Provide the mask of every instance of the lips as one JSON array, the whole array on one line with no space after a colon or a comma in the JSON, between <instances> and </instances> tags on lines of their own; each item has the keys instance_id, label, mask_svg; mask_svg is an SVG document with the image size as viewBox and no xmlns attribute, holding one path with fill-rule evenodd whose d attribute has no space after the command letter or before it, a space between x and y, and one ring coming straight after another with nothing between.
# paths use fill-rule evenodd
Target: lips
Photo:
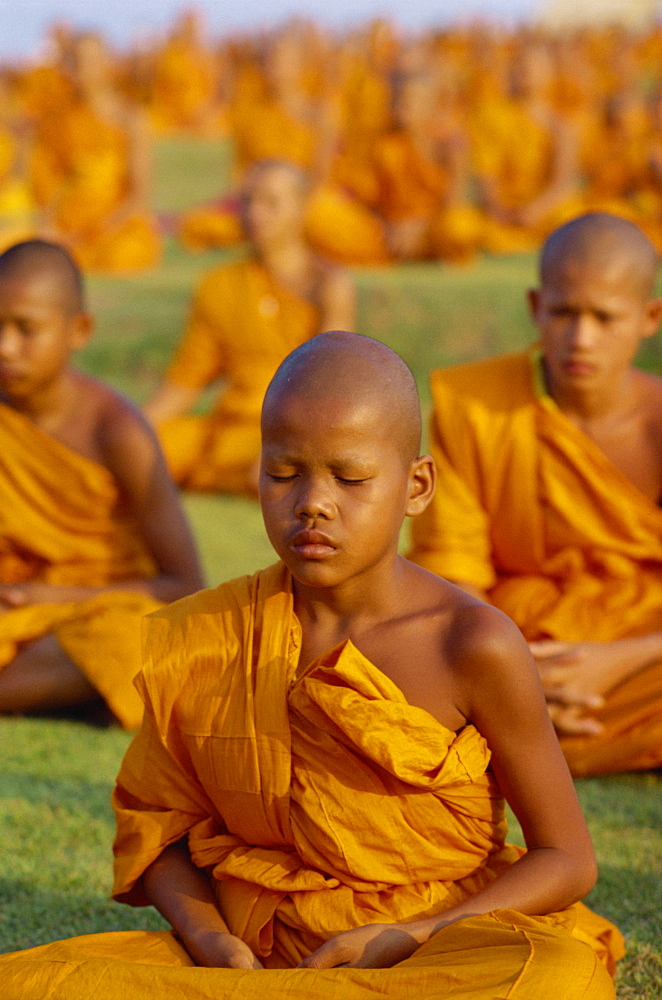
<instances>
[{"instance_id":1,"label":"lips","mask_svg":"<svg viewBox=\"0 0 662 1000\"><path fill-rule=\"evenodd\" d=\"M297 533L291 540L290 547L300 556L311 559L328 557L336 551L336 546L330 538L321 532L314 530L304 530Z\"/></svg>"},{"instance_id":2,"label":"lips","mask_svg":"<svg viewBox=\"0 0 662 1000\"><path fill-rule=\"evenodd\" d=\"M571 375L580 376L589 375L594 373L596 366L588 361L578 358L569 358L563 362L563 368L566 373Z\"/></svg>"}]
</instances>

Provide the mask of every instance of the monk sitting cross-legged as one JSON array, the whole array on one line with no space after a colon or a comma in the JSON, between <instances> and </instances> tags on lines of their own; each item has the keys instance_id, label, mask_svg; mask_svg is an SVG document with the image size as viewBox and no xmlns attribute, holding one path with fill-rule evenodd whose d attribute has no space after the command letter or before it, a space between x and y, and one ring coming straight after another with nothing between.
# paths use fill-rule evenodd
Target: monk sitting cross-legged
<instances>
[{"instance_id":1,"label":"monk sitting cross-legged","mask_svg":"<svg viewBox=\"0 0 662 1000\"><path fill-rule=\"evenodd\" d=\"M131 681L139 667L138 616L200 587L201 578L192 538L154 436L138 412L109 388L70 367L70 355L85 344L92 331L92 317L85 311L80 273L68 253L56 244L30 240L10 247L0 258L0 712L11 713L59 708L103 699L123 726L136 727L143 709Z\"/></svg>"},{"instance_id":2,"label":"monk sitting cross-legged","mask_svg":"<svg viewBox=\"0 0 662 1000\"><path fill-rule=\"evenodd\" d=\"M442 486L414 530L413 560L494 603L520 626L537 660L550 709L572 772L581 775L660 767L662 758L662 380L631 365L641 342L655 333L662 313L662 300L653 297L657 255L646 235L631 222L603 212L582 215L554 232L542 250L539 289L530 292L531 309L541 342L530 351L433 373L432 442Z\"/></svg>"},{"instance_id":3,"label":"monk sitting cross-legged","mask_svg":"<svg viewBox=\"0 0 662 1000\"><path fill-rule=\"evenodd\" d=\"M263 408L260 498L266 529L280 561L267 569L185 599L145 619L143 671L137 682L145 703L144 723L124 759L113 798L117 817L115 897L133 905L155 904L177 932L118 932L71 939L0 958L4 1000L42 1000L44 995L113 1000L121 996L242 1000L368 1000L375 997L479 1000L606 1000L615 994L607 969L622 952L618 930L578 902L596 881L595 863L589 835L547 712L533 657L517 629L502 613L397 555L403 517L421 514L433 494L435 473L431 456L419 456L420 414L414 379L398 355L376 340L336 331L312 339L287 357L268 388ZM521 821L529 850L507 846L504 795Z\"/></svg>"},{"instance_id":4,"label":"monk sitting cross-legged","mask_svg":"<svg viewBox=\"0 0 662 1000\"><path fill-rule=\"evenodd\" d=\"M147 415L156 425L173 477L184 489L255 494L257 490L257 463L260 446L259 417L264 392L276 368L289 351L321 331L338 326L354 326L355 295L352 283L343 272L312 253L304 238L304 219L308 194L306 176L298 167L278 161L267 161L256 165L249 175L244 192L244 225L252 250L245 259L217 267L202 278L194 297L186 332L162 384L146 407ZM225 381L215 406L210 414L194 415L188 413L206 386L220 379Z\"/></svg>"}]
</instances>

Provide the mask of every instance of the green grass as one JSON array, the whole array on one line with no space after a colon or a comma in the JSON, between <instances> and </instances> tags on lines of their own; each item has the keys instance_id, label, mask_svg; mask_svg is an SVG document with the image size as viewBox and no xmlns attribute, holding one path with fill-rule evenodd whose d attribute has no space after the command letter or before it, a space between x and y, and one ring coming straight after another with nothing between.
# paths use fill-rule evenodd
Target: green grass
<instances>
[{"instance_id":1,"label":"green grass","mask_svg":"<svg viewBox=\"0 0 662 1000\"><path fill-rule=\"evenodd\" d=\"M3 765L0 784L0 951L12 950L66 936L108 929L155 928L164 924L151 909L136 910L110 903L112 819L108 796L129 736L115 729L98 728L70 719L0 719ZM430 368L518 348L534 336L525 308L524 289L535 281L534 258L482 259L470 268L456 269L431 264L356 273L359 296L359 330L387 341L405 357L418 379L425 408L429 406L427 375ZM619 925L627 937L628 954L619 971L620 1000L651 1000L662 975L662 778L656 773L579 781L577 786L597 847L601 877L588 902ZM97 317L97 335L79 358L84 368L105 378L140 403L155 385L182 328L192 284L200 273L225 256L217 252L188 256L171 239L161 266L155 272L129 280L95 277L89 281L89 301ZM273 558L255 503L238 497L187 496L184 500L200 545L207 580L211 583L254 570ZM228 152L225 144L170 141L157 148L154 205L163 212L180 210L215 195L228 172ZM639 362L648 369L662 371L662 338L658 335L643 351Z\"/></svg>"}]
</instances>

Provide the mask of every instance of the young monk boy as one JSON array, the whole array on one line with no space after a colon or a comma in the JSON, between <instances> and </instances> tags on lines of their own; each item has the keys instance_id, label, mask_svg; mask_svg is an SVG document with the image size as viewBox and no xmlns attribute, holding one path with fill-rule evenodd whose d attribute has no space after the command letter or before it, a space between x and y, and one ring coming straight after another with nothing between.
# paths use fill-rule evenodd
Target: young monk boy
<instances>
[{"instance_id":1,"label":"young monk boy","mask_svg":"<svg viewBox=\"0 0 662 1000\"><path fill-rule=\"evenodd\" d=\"M422 512L433 494L435 473L430 456L419 456L420 417L414 379L400 358L376 340L334 331L311 340L287 357L270 384L263 407L260 497L266 528L281 561L263 571L203 592L149 616L145 633L145 666L138 683L146 704L143 724L123 763L114 797L117 818L115 898L137 905L152 902L172 924L176 934L126 932L75 939L0 958L0 973L7 998L67 995L67 1000L148 995L163 998L398 998L605 998L615 996L606 965L621 953L618 931L577 902L595 883L595 863L590 839L547 713L533 660L516 627L500 612L401 558L397 550L402 519ZM528 852L505 845L504 794L523 825Z\"/></svg>"},{"instance_id":2,"label":"young monk boy","mask_svg":"<svg viewBox=\"0 0 662 1000\"><path fill-rule=\"evenodd\" d=\"M17 244L0 256L0 676L0 712L10 713L59 708L103 698L123 726L137 726L143 710L131 681L138 668L138 616L200 587L201 576L193 541L153 433L136 410L110 388L74 369L70 356L87 342L94 323L84 304L80 272L67 252L55 244L36 240Z\"/></svg>"},{"instance_id":3,"label":"young monk boy","mask_svg":"<svg viewBox=\"0 0 662 1000\"><path fill-rule=\"evenodd\" d=\"M431 442L442 485L414 530L413 560L496 605L516 622L532 645L561 744L573 774L584 775L659 767L662 763L662 379L632 366L641 342L655 334L662 314L662 301L654 293L657 259L653 244L635 224L607 213L588 213L555 230L544 246L540 263L540 286L528 295L540 342L527 351L432 373L434 405Z\"/></svg>"}]
</instances>

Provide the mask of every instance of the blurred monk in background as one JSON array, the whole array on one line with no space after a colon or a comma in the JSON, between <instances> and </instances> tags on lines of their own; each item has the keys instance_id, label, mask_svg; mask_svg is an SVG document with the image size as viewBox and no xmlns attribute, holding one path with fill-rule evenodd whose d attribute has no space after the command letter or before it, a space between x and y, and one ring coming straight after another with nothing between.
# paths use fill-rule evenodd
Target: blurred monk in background
<instances>
[{"instance_id":1,"label":"blurred monk in background","mask_svg":"<svg viewBox=\"0 0 662 1000\"><path fill-rule=\"evenodd\" d=\"M542 249L539 288L528 293L541 344L522 353L432 373L433 398L432 447L441 482L433 501L414 529L413 560L499 607L519 625L537 660L550 711L573 774L588 775L660 767L662 759L662 379L631 366L641 342L656 332L662 313L662 300L654 297L657 254L645 234L630 221L605 213L588 213L555 231Z\"/></svg>"},{"instance_id":2,"label":"blurred monk in background","mask_svg":"<svg viewBox=\"0 0 662 1000\"><path fill-rule=\"evenodd\" d=\"M246 258L217 267L203 277L195 293L185 334L161 385L146 406L147 415L157 427L173 477L184 489L255 494L257 489L257 462L260 445L259 418L264 392L279 363L294 348L323 330L355 325L355 289L346 274L317 256L305 241L304 228L309 193L306 173L291 164L270 160L255 165L249 173L243 197L243 227L250 247ZM188 414L206 387L223 379L223 388L211 413L203 415Z\"/></svg>"},{"instance_id":3,"label":"blurred monk in background","mask_svg":"<svg viewBox=\"0 0 662 1000\"><path fill-rule=\"evenodd\" d=\"M520 253L535 250L551 229L580 210L577 136L570 120L556 111L552 103L553 65L548 48L530 41L520 47L511 65L507 93L502 95L488 93L477 107L472 123L472 154L479 204L486 216L483 248L495 253Z\"/></svg>"},{"instance_id":4,"label":"blurred monk in background","mask_svg":"<svg viewBox=\"0 0 662 1000\"><path fill-rule=\"evenodd\" d=\"M376 208L386 227L386 242L393 257L398 260L439 259L457 262L470 260L480 248L482 221L480 213L467 199L467 190L470 174L469 147L466 133L457 127L443 105L439 85L431 73L420 71L403 76L396 85L394 104L394 127L376 141L372 156L377 186Z\"/></svg>"},{"instance_id":5,"label":"blurred monk in background","mask_svg":"<svg viewBox=\"0 0 662 1000\"><path fill-rule=\"evenodd\" d=\"M0 712L15 713L56 709L95 702L102 698L123 727L134 728L140 721L142 704L131 682L139 667L139 616L201 587L202 581L194 544L155 437L139 413L110 388L72 368L69 357L89 340L94 323L84 304L80 273L69 254L56 244L30 240L10 247L0 258L0 678Z\"/></svg>"},{"instance_id":6,"label":"blurred monk in background","mask_svg":"<svg viewBox=\"0 0 662 1000\"><path fill-rule=\"evenodd\" d=\"M199 11L195 8L185 10L179 15L165 43L156 51L151 61L147 98L151 123L158 132L206 137L223 135L227 128L227 122L218 100L218 70L214 53L204 40L204 25Z\"/></svg>"},{"instance_id":7,"label":"blurred monk in background","mask_svg":"<svg viewBox=\"0 0 662 1000\"><path fill-rule=\"evenodd\" d=\"M148 209L151 177L150 142L145 119L141 112L123 99L114 84L110 58L101 37L86 33L71 40L69 56L73 96L37 122L30 171L32 186L43 216L41 230L53 233L70 247L80 265L87 270L126 273L147 269L159 262L162 246L155 219Z\"/></svg>"}]
</instances>

